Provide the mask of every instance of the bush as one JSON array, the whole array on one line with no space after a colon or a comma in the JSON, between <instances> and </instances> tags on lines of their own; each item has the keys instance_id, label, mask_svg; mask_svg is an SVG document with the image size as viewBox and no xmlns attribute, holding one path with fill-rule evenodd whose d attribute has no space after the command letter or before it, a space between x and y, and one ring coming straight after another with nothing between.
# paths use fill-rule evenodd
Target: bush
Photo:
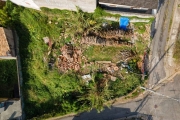
<instances>
[{"instance_id":1,"label":"bush","mask_svg":"<svg viewBox=\"0 0 180 120\"><path fill-rule=\"evenodd\" d=\"M16 64L16 60L0 60L0 81L1 85L0 90L0 98L5 98L5 97L9 98L13 98L13 95L14 85L17 85L18 84L17 69Z\"/></svg>"}]
</instances>

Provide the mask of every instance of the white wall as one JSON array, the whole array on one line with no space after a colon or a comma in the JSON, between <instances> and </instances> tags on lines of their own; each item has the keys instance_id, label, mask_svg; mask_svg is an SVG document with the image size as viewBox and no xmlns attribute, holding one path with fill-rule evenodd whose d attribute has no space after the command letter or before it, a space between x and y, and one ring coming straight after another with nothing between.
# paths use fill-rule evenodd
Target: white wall
<instances>
[{"instance_id":1,"label":"white wall","mask_svg":"<svg viewBox=\"0 0 180 120\"><path fill-rule=\"evenodd\" d=\"M64 9L71 10L75 11L76 10L76 6L79 6L83 11L88 12L93 12L96 8L96 6L97 0L10 0L14 3L22 6L31 8L35 9L39 9L39 7L44 7L53 8Z\"/></svg>"},{"instance_id":2,"label":"white wall","mask_svg":"<svg viewBox=\"0 0 180 120\"><path fill-rule=\"evenodd\" d=\"M56 8L62 9L75 10L76 10L76 6L78 6L84 11L89 12L93 12L96 8L96 0L34 0L35 4L36 4L40 7Z\"/></svg>"}]
</instances>

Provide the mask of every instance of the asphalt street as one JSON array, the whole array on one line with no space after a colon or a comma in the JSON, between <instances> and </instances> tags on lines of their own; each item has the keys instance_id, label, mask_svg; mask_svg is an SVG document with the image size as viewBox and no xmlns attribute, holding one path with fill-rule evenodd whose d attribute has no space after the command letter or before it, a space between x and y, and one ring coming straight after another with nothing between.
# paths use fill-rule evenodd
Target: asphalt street
<instances>
[{"instance_id":1,"label":"asphalt street","mask_svg":"<svg viewBox=\"0 0 180 120\"><path fill-rule=\"evenodd\" d=\"M157 92L158 93L162 95L160 95L152 94L146 98L142 104L137 111L138 113L142 113L151 115L153 116L153 120L179 120L180 118L180 102L172 99L175 99L180 100L180 83L179 78L180 80L180 75L176 75L172 80L170 83L164 84L163 85ZM160 96L163 95L165 96ZM166 96L168 97L165 97ZM169 97L171 98L168 98Z\"/></svg>"},{"instance_id":2,"label":"asphalt street","mask_svg":"<svg viewBox=\"0 0 180 120\"><path fill-rule=\"evenodd\" d=\"M150 64L149 77L149 88L156 84L162 79L166 77L165 69L164 66L166 61L164 61L164 58L168 50L165 50L166 44L168 38L169 28L170 23L173 13L173 9L174 1L176 0L161 0L160 8L157 15L156 20L157 21L155 27L154 31L155 31L154 37L151 44L151 52L149 64Z\"/></svg>"}]
</instances>

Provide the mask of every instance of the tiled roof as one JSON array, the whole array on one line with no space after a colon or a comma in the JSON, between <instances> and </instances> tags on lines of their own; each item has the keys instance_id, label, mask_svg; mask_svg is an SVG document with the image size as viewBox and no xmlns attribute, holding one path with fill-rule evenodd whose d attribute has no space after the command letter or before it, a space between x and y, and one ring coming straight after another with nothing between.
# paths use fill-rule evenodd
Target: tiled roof
<instances>
[{"instance_id":1,"label":"tiled roof","mask_svg":"<svg viewBox=\"0 0 180 120\"><path fill-rule=\"evenodd\" d=\"M109 3L113 4L122 5L132 6L138 8L142 7L140 8L142 8L157 9L158 5L158 1L160 0L99 0L99 2L105 3Z\"/></svg>"},{"instance_id":2,"label":"tiled roof","mask_svg":"<svg viewBox=\"0 0 180 120\"><path fill-rule=\"evenodd\" d=\"M10 51L9 45L6 37L5 32L3 27L0 27L0 56L7 56L7 52Z\"/></svg>"}]
</instances>

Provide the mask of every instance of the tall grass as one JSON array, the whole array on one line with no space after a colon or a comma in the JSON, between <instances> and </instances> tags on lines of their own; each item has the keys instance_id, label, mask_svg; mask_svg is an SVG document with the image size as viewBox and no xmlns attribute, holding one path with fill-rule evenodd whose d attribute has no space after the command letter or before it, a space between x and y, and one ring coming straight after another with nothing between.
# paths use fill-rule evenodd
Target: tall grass
<instances>
[{"instance_id":1,"label":"tall grass","mask_svg":"<svg viewBox=\"0 0 180 120\"><path fill-rule=\"evenodd\" d=\"M75 112L79 111L86 110L90 107L88 103L83 107L81 107L82 103L78 101L79 96L81 96L85 93L88 93L88 90L95 87L89 87L85 85L82 81L80 76L76 73L74 71L70 71L66 73L59 73L57 66L52 70L48 70L48 63L51 57L52 58L56 59L59 54L61 46L72 39L80 39L86 32L93 31L97 31L101 30L102 17L112 15L99 8L96 9L95 13L91 14L83 12L78 8L76 12L55 9L51 10L46 8L42 8L42 11L38 11L26 8L21 8L21 11L18 11L18 17L13 17L17 19L12 22L18 34L20 47L19 47L22 64L23 79L23 93L25 105L25 110L27 119L35 118L33 119L43 119L46 117L50 117L54 116L58 114L66 114L71 112ZM88 48L85 54L91 60L110 60L115 61L117 60L111 60L118 54L120 49L126 49L126 47L117 48L113 47L97 47ZM50 48L44 42L42 38L48 36L54 44L53 44L52 48L53 54L48 55ZM128 92L133 89L133 80L135 80L131 78L126 78L132 80L128 81L124 81L126 86L128 90L124 91L123 95L125 94L124 92ZM103 104L102 103L96 106L101 109ZM115 94L111 92L112 96ZM18 6L13 9L19 8ZM99 96L103 98L103 95Z\"/></svg>"}]
</instances>

